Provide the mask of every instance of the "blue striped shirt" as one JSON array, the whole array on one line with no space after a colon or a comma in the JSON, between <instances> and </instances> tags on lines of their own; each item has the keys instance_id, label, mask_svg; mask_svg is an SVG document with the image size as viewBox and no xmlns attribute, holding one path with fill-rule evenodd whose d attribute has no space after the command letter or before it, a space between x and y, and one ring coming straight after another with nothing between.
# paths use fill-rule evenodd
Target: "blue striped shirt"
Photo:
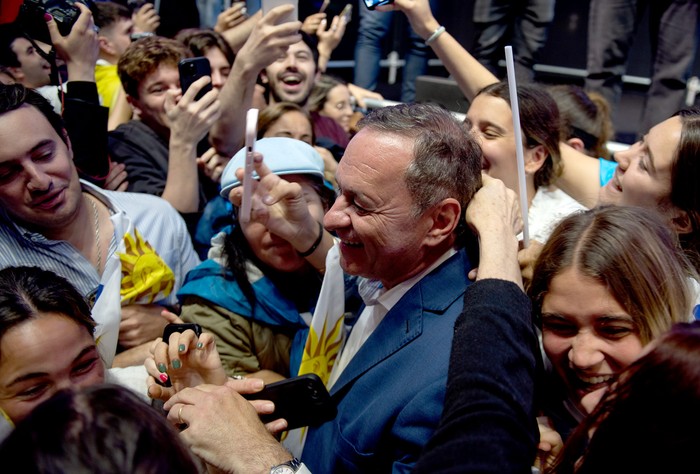
<instances>
[{"instance_id":1,"label":"blue striped shirt","mask_svg":"<svg viewBox=\"0 0 700 474\"><path fill-rule=\"evenodd\" d=\"M101 200L110 210L112 220L119 218L128 218L175 274L175 287L169 296L164 300L156 302L166 305L176 304L176 294L184 280L186 273L200 263L194 250L184 222L176 210L164 200L158 197L145 194L107 191L96 187L89 183L81 181L83 190ZM0 212L0 269L12 266L35 266L55 272L68 280L84 295L88 297L94 294L100 282L100 277L91 263L71 244L65 241L50 240L38 233L33 232L10 220L4 212ZM109 248L109 256L114 254L122 237L113 235Z\"/></svg>"}]
</instances>

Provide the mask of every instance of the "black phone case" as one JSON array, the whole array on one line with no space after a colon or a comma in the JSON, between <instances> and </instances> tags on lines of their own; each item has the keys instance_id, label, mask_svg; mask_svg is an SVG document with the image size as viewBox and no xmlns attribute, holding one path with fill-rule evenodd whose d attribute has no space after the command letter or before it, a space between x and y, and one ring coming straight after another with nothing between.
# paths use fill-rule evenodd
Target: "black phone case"
<instances>
[{"instance_id":1,"label":"black phone case","mask_svg":"<svg viewBox=\"0 0 700 474\"><path fill-rule=\"evenodd\" d=\"M288 429L292 429L305 426L315 426L335 418L337 411L337 407L320 378L315 374L305 374L300 376L287 379L267 385L262 391L252 394L242 395L249 400L257 399L273 401L275 405L275 412L270 415L262 415L261 418L264 424L282 417L288 422Z\"/></svg>"},{"instance_id":2,"label":"black phone case","mask_svg":"<svg viewBox=\"0 0 700 474\"><path fill-rule=\"evenodd\" d=\"M204 76L211 76L211 67L208 59L204 57L196 57L194 58L188 58L181 60L178 66L181 88L183 95L189 88L193 82ZM196 95L195 100L198 101L204 95L212 89L211 83L209 83Z\"/></svg>"},{"instance_id":3,"label":"black phone case","mask_svg":"<svg viewBox=\"0 0 700 474\"><path fill-rule=\"evenodd\" d=\"M193 323L187 323L179 324L175 323L171 323L166 325L164 329L162 338L164 342L168 343L171 334L178 332L183 332L189 329L193 330L195 332L196 336L200 336L202 332L202 329L200 325Z\"/></svg>"}]
</instances>

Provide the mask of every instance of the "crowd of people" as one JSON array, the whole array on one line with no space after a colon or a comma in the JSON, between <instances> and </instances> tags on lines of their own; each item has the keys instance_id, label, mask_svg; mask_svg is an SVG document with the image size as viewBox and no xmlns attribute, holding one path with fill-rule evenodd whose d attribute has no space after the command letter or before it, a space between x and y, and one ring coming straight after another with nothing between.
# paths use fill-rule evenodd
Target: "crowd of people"
<instances>
[{"instance_id":1,"label":"crowd of people","mask_svg":"<svg viewBox=\"0 0 700 474\"><path fill-rule=\"evenodd\" d=\"M367 112L363 101L381 95L327 73L328 62L344 35L348 17L320 12L292 21L290 4L256 12L239 2L222 9L213 28L183 28L166 36L154 5L115 1L74 4L78 17L67 33L49 13L29 29L26 18L0 27L0 417L0 454L12 472L228 472L235 473L436 472L563 473L682 470L696 464L691 447L700 442L694 408L700 396L697 362L700 349L700 189L700 108L687 108L653 123L637 144L611 154L605 145L612 135L610 115L615 106L595 92L568 85L517 84L520 130L514 128L510 88L481 57L488 50L485 26L476 58L437 21L429 0L398 0L362 13L363 22L380 24L404 15L423 56L431 48L471 103L463 122L440 106L407 101ZM260 392L270 384L312 373L327 389L334 416L292 430ZM205 57L212 71L181 90L182 60ZM255 137L247 137L246 111L259 108ZM546 24L554 2L541 2ZM522 146L523 177L515 158ZM363 87L375 87L366 71ZM532 66L532 53L520 65Z\"/></svg>"}]
</instances>

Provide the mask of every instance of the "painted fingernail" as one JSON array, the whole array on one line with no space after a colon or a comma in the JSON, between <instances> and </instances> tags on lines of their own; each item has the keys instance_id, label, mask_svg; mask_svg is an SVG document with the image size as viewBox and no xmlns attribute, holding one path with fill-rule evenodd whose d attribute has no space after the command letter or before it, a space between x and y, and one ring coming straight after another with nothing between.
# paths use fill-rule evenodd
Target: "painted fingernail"
<instances>
[{"instance_id":1,"label":"painted fingernail","mask_svg":"<svg viewBox=\"0 0 700 474\"><path fill-rule=\"evenodd\" d=\"M167 374L163 373L162 372L159 376L159 378L161 381L161 382L165 383L167 382L169 378Z\"/></svg>"},{"instance_id":2,"label":"painted fingernail","mask_svg":"<svg viewBox=\"0 0 700 474\"><path fill-rule=\"evenodd\" d=\"M45 21L48 22L52 20L53 19L52 15L48 13L44 13L44 15L43 16Z\"/></svg>"},{"instance_id":3,"label":"painted fingernail","mask_svg":"<svg viewBox=\"0 0 700 474\"><path fill-rule=\"evenodd\" d=\"M171 364L174 369L179 369L181 366L181 361L176 359L172 361L172 364Z\"/></svg>"},{"instance_id":4,"label":"painted fingernail","mask_svg":"<svg viewBox=\"0 0 700 474\"><path fill-rule=\"evenodd\" d=\"M163 373L166 372L167 368L165 364L163 363L159 363L157 367L158 367L159 372Z\"/></svg>"},{"instance_id":5,"label":"painted fingernail","mask_svg":"<svg viewBox=\"0 0 700 474\"><path fill-rule=\"evenodd\" d=\"M201 342L198 342L196 346L198 349L202 349L204 346L205 345Z\"/></svg>"},{"instance_id":6,"label":"painted fingernail","mask_svg":"<svg viewBox=\"0 0 700 474\"><path fill-rule=\"evenodd\" d=\"M184 352L185 350L185 346L184 344L180 344L178 347L179 352Z\"/></svg>"}]
</instances>

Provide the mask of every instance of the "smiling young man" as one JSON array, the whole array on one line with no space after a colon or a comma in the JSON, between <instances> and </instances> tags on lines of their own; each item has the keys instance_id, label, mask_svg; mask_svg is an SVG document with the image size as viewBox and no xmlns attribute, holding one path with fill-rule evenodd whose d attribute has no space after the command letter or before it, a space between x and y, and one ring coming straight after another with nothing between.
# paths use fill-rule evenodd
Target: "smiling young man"
<instances>
[{"instance_id":1,"label":"smiling young man","mask_svg":"<svg viewBox=\"0 0 700 474\"><path fill-rule=\"evenodd\" d=\"M233 155L243 146L246 114L242 112L254 106L254 98L265 105L286 101L305 107L315 81L320 75L318 68L318 52L315 39L304 33L299 33L301 22L278 22L287 12L288 6L284 5L271 10L257 23L243 47L238 51L229 77L221 91L222 116L212 129L211 142L222 155ZM349 141L345 132L334 120L314 113L312 117L314 122L314 131L319 145L329 149L338 144L343 150ZM255 97L256 83L259 77L265 88L265 98Z\"/></svg>"},{"instance_id":2,"label":"smiling young man","mask_svg":"<svg viewBox=\"0 0 700 474\"><path fill-rule=\"evenodd\" d=\"M181 213L188 223L194 226L207 200L217 195L217 184L203 176L200 180L197 158L209 148L205 136L220 114L220 104L217 98L218 92L212 89L199 100L195 99L196 94L211 79L207 77L197 80L186 93L181 94L178 67L179 61L192 55L187 47L178 41L153 35L133 42L118 62L118 73L136 118L118 127L109 134L109 151L114 160L125 164L129 179L128 191L157 195L169 202Z\"/></svg>"},{"instance_id":3,"label":"smiling young man","mask_svg":"<svg viewBox=\"0 0 700 474\"><path fill-rule=\"evenodd\" d=\"M64 277L93 303L92 312L98 326L96 334L101 355L109 367L118 348L138 348L118 355L115 364L131 365L142 362L148 350L148 343L160 335L167 321L161 314L163 307L176 305L175 294L187 271L199 263L188 237L184 224L172 207L158 198L128 193L103 191L79 179L73 160L73 152L61 119L44 99L35 92L20 85L0 85L0 194L0 267L28 265L50 270Z\"/></svg>"}]
</instances>

